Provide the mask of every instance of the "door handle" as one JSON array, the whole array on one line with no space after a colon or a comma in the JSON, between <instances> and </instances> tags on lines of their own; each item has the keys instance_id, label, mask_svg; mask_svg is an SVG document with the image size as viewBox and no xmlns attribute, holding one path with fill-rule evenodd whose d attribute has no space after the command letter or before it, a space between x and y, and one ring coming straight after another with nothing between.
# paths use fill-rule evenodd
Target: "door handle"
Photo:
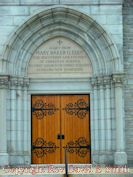
<instances>
[{"instance_id":1,"label":"door handle","mask_svg":"<svg viewBox=\"0 0 133 177\"><path fill-rule=\"evenodd\" d=\"M57 139L61 139L61 135L59 133L57 136Z\"/></svg>"},{"instance_id":2,"label":"door handle","mask_svg":"<svg viewBox=\"0 0 133 177\"><path fill-rule=\"evenodd\" d=\"M57 134L57 139L64 139L64 134L60 135L62 134Z\"/></svg>"}]
</instances>

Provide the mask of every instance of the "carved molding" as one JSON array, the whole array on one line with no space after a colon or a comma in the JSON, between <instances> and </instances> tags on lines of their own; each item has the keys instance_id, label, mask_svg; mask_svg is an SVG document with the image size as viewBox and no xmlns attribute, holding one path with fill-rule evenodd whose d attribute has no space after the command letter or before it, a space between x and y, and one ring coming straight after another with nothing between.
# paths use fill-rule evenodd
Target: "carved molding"
<instances>
[{"instance_id":1,"label":"carved molding","mask_svg":"<svg viewBox=\"0 0 133 177\"><path fill-rule=\"evenodd\" d=\"M30 82L29 79L30 78L24 77L24 87L28 87Z\"/></svg>"},{"instance_id":2,"label":"carved molding","mask_svg":"<svg viewBox=\"0 0 133 177\"><path fill-rule=\"evenodd\" d=\"M104 87L108 85L109 87L111 84L111 75L104 75L102 76L96 77L92 77L90 80L92 86L95 87L100 87L98 86L102 87L100 86Z\"/></svg>"},{"instance_id":3,"label":"carved molding","mask_svg":"<svg viewBox=\"0 0 133 177\"><path fill-rule=\"evenodd\" d=\"M115 86L122 86L124 81L125 81L125 74L123 73L115 73L111 75L106 75L94 77L90 78L91 85L94 87L109 87L112 85L110 84L115 84Z\"/></svg>"},{"instance_id":4,"label":"carved molding","mask_svg":"<svg viewBox=\"0 0 133 177\"><path fill-rule=\"evenodd\" d=\"M122 86L124 81L125 81L125 74L123 73L114 73L116 74L112 74L112 83L114 83L116 87L118 86Z\"/></svg>"},{"instance_id":5,"label":"carved molding","mask_svg":"<svg viewBox=\"0 0 133 177\"><path fill-rule=\"evenodd\" d=\"M8 88L9 84L9 75L0 75L0 86L1 90L3 88Z\"/></svg>"},{"instance_id":6,"label":"carved molding","mask_svg":"<svg viewBox=\"0 0 133 177\"><path fill-rule=\"evenodd\" d=\"M17 87L15 88L20 87L28 87L29 85L29 78L23 77L18 77L12 76L10 80L10 86L13 87Z\"/></svg>"},{"instance_id":7,"label":"carved molding","mask_svg":"<svg viewBox=\"0 0 133 177\"><path fill-rule=\"evenodd\" d=\"M105 31L97 22L87 15L82 13L79 11L69 7L63 6L57 6L55 7L50 7L50 9L44 9L43 11L39 12L33 16L20 26L14 34L9 40L6 47L4 47L2 58L5 58L5 61L9 61L6 68L10 68L10 63L14 66L10 74L20 73L22 75L28 74L27 73L26 65L27 67L33 54L37 48L47 41L58 36L62 36L67 37L73 41L78 37L76 41L77 44L82 47L88 56L90 56L90 51L95 52L96 47L98 50L99 57L93 57L96 55L91 55L91 61L94 70L94 74L97 75L101 72L106 73L106 71L110 71L111 74L114 71L121 71L122 66L118 50L111 38ZM92 36L96 36L96 33L100 39L95 42L95 38ZM27 28L27 24L34 29L34 31ZM109 49L108 57L103 57L107 52ZM31 44L31 38L34 37L34 43ZM72 15L66 15L70 11ZM21 57L19 59L18 54L21 53ZM101 44L105 50L102 51ZM83 31L85 31L85 35L83 37ZM67 25L64 25L64 21L65 21ZM22 35L25 33L27 34L26 36ZM73 27L73 20L75 24ZM38 30L40 34L38 37ZM54 20L57 23L53 23ZM91 25L94 28L90 28ZM91 47L89 46L91 41ZM29 46L31 46L30 49L29 51ZM69 30L67 29L69 25ZM82 28L79 27L82 26Z\"/></svg>"}]
</instances>

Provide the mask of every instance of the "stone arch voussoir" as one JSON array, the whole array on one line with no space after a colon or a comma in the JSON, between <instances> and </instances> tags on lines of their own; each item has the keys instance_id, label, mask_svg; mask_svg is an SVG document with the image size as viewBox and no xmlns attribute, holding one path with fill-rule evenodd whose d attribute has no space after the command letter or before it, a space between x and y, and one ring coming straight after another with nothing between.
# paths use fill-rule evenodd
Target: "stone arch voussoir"
<instances>
[{"instance_id":1,"label":"stone arch voussoir","mask_svg":"<svg viewBox=\"0 0 133 177\"><path fill-rule=\"evenodd\" d=\"M3 50L2 58L2 62L6 63L3 68L1 72L15 75L27 76L27 67L30 59L34 51L43 43L47 40L57 36L62 36L67 37L76 42L81 46L88 55L91 60L94 71L94 75L105 74L110 74L116 72L122 72L123 68L117 48L108 34L97 22L90 17L83 13L72 8L69 8L65 6L55 6L43 11L39 12L31 17L22 24L12 35L10 39L7 44Z\"/></svg>"}]
</instances>

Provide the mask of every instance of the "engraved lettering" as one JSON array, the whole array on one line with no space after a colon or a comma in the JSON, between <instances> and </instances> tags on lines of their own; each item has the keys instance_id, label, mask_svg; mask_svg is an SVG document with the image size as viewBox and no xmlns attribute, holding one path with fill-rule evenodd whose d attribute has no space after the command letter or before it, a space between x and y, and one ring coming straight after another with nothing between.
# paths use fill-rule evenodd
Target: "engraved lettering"
<instances>
[{"instance_id":1,"label":"engraved lettering","mask_svg":"<svg viewBox=\"0 0 133 177\"><path fill-rule=\"evenodd\" d=\"M63 76L69 75L76 76L76 74L80 74L82 76L88 76L88 77L92 76L93 71L92 70L92 66L90 60L88 56L82 48L74 42L66 38L62 37L58 37L48 41L43 44L36 50L31 58L28 68L28 73L29 77L47 77L47 74L52 75L60 74Z\"/></svg>"}]
</instances>

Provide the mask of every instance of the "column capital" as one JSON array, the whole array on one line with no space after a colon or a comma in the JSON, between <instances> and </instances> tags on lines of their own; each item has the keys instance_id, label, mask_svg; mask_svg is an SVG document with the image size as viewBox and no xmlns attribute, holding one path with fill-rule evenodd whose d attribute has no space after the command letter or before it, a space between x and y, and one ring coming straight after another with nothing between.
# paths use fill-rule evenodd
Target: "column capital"
<instances>
[{"instance_id":1,"label":"column capital","mask_svg":"<svg viewBox=\"0 0 133 177\"><path fill-rule=\"evenodd\" d=\"M17 85L17 77L15 76L11 76L10 79L10 86L12 87L16 87Z\"/></svg>"},{"instance_id":2,"label":"column capital","mask_svg":"<svg viewBox=\"0 0 133 177\"><path fill-rule=\"evenodd\" d=\"M11 76L10 81L10 86L13 87L28 87L29 85L29 78L25 77Z\"/></svg>"},{"instance_id":3,"label":"column capital","mask_svg":"<svg viewBox=\"0 0 133 177\"><path fill-rule=\"evenodd\" d=\"M97 77L91 77L90 80L90 82L92 86L93 87L97 86Z\"/></svg>"},{"instance_id":4,"label":"column capital","mask_svg":"<svg viewBox=\"0 0 133 177\"><path fill-rule=\"evenodd\" d=\"M30 81L28 77L24 77L24 87L29 87L29 85Z\"/></svg>"},{"instance_id":5,"label":"column capital","mask_svg":"<svg viewBox=\"0 0 133 177\"><path fill-rule=\"evenodd\" d=\"M125 79L125 73L116 73L112 74L112 83L113 83L117 86L122 86Z\"/></svg>"},{"instance_id":6,"label":"column capital","mask_svg":"<svg viewBox=\"0 0 133 177\"><path fill-rule=\"evenodd\" d=\"M107 86L111 85L111 75L105 75L104 78L104 85L109 85Z\"/></svg>"},{"instance_id":7,"label":"column capital","mask_svg":"<svg viewBox=\"0 0 133 177\"><path fill-rule=\"evenodd\" d=\"M91 84L93 87L96 86L103 86L104 87L106 85L110 85L111 83L111 75L102 75L100 76L96 76L91 78L90 80Z\"/></svg>"},{"instance_id":8,"label":"column capital","mask_svg":"<svg viewBox=\"0 0 133 177\"><path fill-rule=\"evenodd\" d=\"M2 88L8 88L9 84L9 77L11 76L7 75L0 75L0 88L4 89Z\"/></svg>"},{"instance_id":9,"label":"column capital","mask_svg":"<svg viewBox=\"0 0 133 177\"><path fill-rule=\"evenodd\" d=\"M17 86L19 87L23 87L24 83L24 78L22 77L18 77L17 80Z\"/></svg>"}]
</instances>

